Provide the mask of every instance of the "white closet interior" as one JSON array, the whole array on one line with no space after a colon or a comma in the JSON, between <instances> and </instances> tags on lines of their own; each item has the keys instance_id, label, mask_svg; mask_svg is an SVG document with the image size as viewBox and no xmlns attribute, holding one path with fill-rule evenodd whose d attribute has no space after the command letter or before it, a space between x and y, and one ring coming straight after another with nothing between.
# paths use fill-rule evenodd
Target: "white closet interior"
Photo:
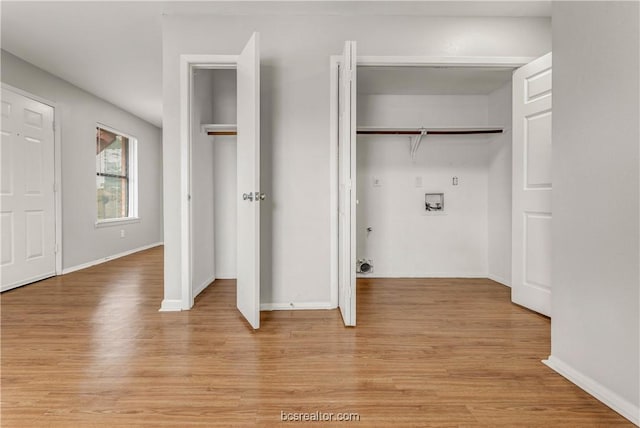
<instances>
[{"instance_id":1,"label":"white closet interior","mask_svg":"<svg viewBox=\"0 0 640 428\"><path fill-rule=\"evenodd\" d=\"M357 85L357 259L372 263L372 272L358 276L389 277L488 277L509 285L511 271L511 79L513 68L444 67L381 67L359 66Z\"/></svg>"},{"instance_id":2,"label":"white closet interior","mask_svg":"<svg viewBox=\"0 0 640 428\"><path fill-rule=\"evenodd\" d=\"M236 177L237 164L236 160L237 74L236 69L194 69L193 74L193 87L191 109L192 139L191 153L192 277L193 297L197 295L216 279L236 278L236 248L237 230Z\"/></svg>"}]
</instances>

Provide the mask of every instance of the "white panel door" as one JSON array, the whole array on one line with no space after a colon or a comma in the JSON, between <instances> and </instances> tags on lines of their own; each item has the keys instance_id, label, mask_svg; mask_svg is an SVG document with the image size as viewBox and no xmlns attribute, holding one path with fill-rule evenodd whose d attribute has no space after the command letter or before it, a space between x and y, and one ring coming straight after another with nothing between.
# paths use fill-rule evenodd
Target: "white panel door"
<instances>
[{"instance_id":1,"label":"white panel door","mask_svg":"<svg viewBox=\"0 0 640 428\"><path fill-rule=\"evenodd\" d=\"M55 275L55 225L53 108L3 88L1 104L0 181L0 239L1 243L0 264L1 290L3 291L43 279Z\"/></svg>"},{"instance_id":2,"label":"white panel door","mask_svg":"<svg viewBox=\"0 0 640 428\"><path fill-rule=\"evenodd\" d=\"M551 168L552 134L552 54L550 53L514 71L513 80L513 175L512 252L512 302L551 317L551 259L552 255L551 228L552 213L551 204L552 179Z\"/></svg>"},{"instance_id":3,"label":"white panel door","mask_svg":"<svg viewBox=\"0 0 640 428\"><path fill-rule=\"evenodd\" d=\"M259 33L254 33L239 56L237 66L237 188L239 193L237 214L238 218L237 230L237 306L239 310L253 328L258 329L260 325L260 201L264 195L260 192L260 68Z\"/></svg>"},{"instance_id":4,"label":"white panel door","mask_svg":"<svg viewBox=\"0 0 640 428\"><path fill-rule=\"evenodd\" d=\"M343 59L340 66L339 103L340 107L339 116L339 204L339 224L338 261L339 306L345 326L356 326L356 320L356 188L355 184L356 178L356 99L357 89L356 84L357 70L356 41L347 41L344 48Z\"/></svg>"}]
</instances>

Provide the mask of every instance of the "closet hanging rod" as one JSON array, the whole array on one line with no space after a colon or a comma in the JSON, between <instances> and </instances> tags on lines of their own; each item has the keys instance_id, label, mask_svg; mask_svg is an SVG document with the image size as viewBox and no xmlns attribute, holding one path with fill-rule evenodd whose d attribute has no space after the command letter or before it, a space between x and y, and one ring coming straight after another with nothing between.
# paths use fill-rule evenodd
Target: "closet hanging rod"
<instances>
[{"instance_id":1,"label":"closet hanging rod","mask_svg":"<svg viewBox=\"0 0 640 428\"><path fill-rule=\"evenodd\" d=\"M207 135L220 136L232 136L237 135L237 131L207 131Z\"/></svg>"},{"instance_id":2,"label":"closet hanging rod","mask_svg":"<svg viewBox=\"0 0 640 428\"><path fill-rule=\"evenodd\" d=\"M423 132L419 130L412 131L406 130L379 130L375 131L369 130L357 130L357 134L364 135L419 135Z\"/></svg>"},{"instance_id":3,"label":"closet hanging rod","mask_svg":"<svg viewBox=\"0 0 640 428\"><path fill-rule=\"evenodd\" d=\"M383 129L379 130L365 129L361 129L357 130L357 134L362 135L418 135L422 134L425 135L461 135L484 134L490 134L503 133L503 129L499 128L484 129L428 129L405 130Z\"/></svg>"},{"instance_id":4,"label":"closet hanging rod","mask_svg":"<svg viewBox=\"0 0 640 428\"><path fill-rule=\"evenodd\" d=\"M490 129L486 130L463 130L449 131L427 130L427 135L431 134L432 135L453 135L476 134L486 134L503 133L503 129Z\"/></svg>"}]
</instances>

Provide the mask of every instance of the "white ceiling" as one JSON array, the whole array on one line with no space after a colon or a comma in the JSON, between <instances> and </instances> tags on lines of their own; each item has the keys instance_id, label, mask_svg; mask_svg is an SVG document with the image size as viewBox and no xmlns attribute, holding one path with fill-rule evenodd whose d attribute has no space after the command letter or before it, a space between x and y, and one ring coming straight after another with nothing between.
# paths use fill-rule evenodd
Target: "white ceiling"
<instances>
[{"instance_id":1,"label":"white ceiling","mask_svg":"<svg viewBox=\"0 0 640 428\"><path fill-rule=\"evenodd\" d=\"M161 126L162 106L162 60L161 5L157 3L81 2L60 3L56 2L6 2L2 1L1 40L2 48L45 70L66 80L156 125Z\"/></svg>"},{"instance_id":2,"label":"white ceiling","mask_svg":"<svg viewBox=\"0 0 640 428\"><path fill-rule=\"evenodd\" d=\"M511 81L513 69L509 68L431 67L359 67L357 81L358 93L363 94L427 95L483 95L488 94Z\"/></svg>"},{"instance_id":3,"label":"white ceiling","mask_svg":"<svg viewBox=\"0 0 640 428\"><path fill-rule=\"evenodd\" d=\"M42 2L2 1L1 32L2 48L45 70L66 80L160 127L162 116L162 47L161 14L258 14L262 15L285 14L304 14L345 15L349 14L459 16L550 16L550 1L467 1L461 2L447 1L312 1L280 2L259 1L191 2L186 1L166 2L145 1L137 2L122 2L48 1Z\"/></svg>"}]
</instances>

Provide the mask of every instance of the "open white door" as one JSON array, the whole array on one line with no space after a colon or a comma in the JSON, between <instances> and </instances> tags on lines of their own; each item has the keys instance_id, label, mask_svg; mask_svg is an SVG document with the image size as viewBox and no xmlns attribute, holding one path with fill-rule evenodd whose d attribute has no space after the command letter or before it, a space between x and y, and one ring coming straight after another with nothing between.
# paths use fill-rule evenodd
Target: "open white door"
<instances>
[{"instance_id":1,"label":"open white door","mask_svg":"<svg viewBox=\"0 0 640 428\"><path fill-rule=\"evenodd\" d=\"M552 54L550 53L514 71L513 80L513 201L512 224L512 302L551 317L551 257L552 245L551 222L551 201L552 179L551 169L552 137Z\"/></svg>"},{"instance_id":2,"label":"open white door","mask_svg":"<svg viewBox=\"0 0 640 428\"><path fill-rule=\"evenodd\" d=\"M356 326L356 215L356 97L357 93L356 80L357 62L355 41L347 41L344 48L343 59L340 66L339 103L340 107L339 118L339 173L339 223L338 264L339 306L345 326Z\"/></svg>"},{"instance_id":3,"label":"open white door","mask_svg":"<svg viewBox=\"0 0 640 428\"><path fill-rule=\"evenodd\" d=\"M0 201L2 208L0 215L0 236L2 244L0 250L0 266L1 292L56 275L55 244L54 153L53 108L4 88L2 88L2 125L0 141Z\"/></svg>"},{"instance_id":4,"label":"open white door","mask_svg":"<svg viewBox=\"0 0 640 428\"><path fill-rule=\"evenodd\" d=\"M238 192L237 229L237 306L239 310L253 328L258 330L260 323L260 201L264 196L260 191L260 68L259 33L254 33L239 56L237 64L237 186Z\"/></svg>"}]
</instances>

